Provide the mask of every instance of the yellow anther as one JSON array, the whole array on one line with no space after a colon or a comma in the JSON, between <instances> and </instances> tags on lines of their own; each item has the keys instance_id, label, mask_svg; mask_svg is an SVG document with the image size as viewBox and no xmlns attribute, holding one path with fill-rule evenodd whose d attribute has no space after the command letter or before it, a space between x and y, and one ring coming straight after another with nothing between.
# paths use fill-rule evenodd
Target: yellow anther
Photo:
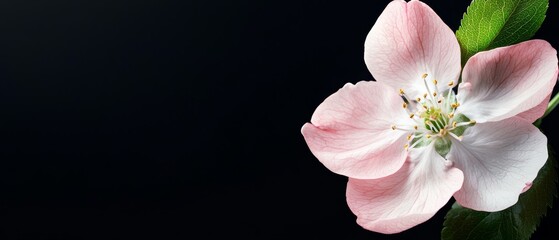
<instances>
[{"instance_id":1,"label":"yellow anther","mask_svg":"<svg viewBox=\"0 0 559 240\"><path fill-rule=\"evenodd\" d=\"M448 114L449 119L450 118L453 118L454 117L454 113L452 113Z\"/></svg>"},{"instance_id":2,"label":"yellow anther","mask_svg":"<svg viewBox=\"0 0 559 240\"><path fill-rule=\"evenodd\" d=\"M428 110L427 109L429 108L425 105L422 105L424 109Z\"/></svg>"},{"instance_id":3,"label":"yellow anther","mask_svg":"<svg viewBox=\"0 0 559 240\"><path fill-rule=\"evenodd\" d=\"M408 116L411 118L413 118L415 115L413 113Z\"/></svg>"},{"instance_id":4,"label":"yellow anther","mask_svg":"<svg viewBox=\"0 0 559 240\"><path fill-rule=\"evenodd\" d=\"M436 86L438 83L438 82L435 78L435 80L433 80L433 82Z\"/></svg>"},{"instance_id":5,"label":"yellow anther","mask_svg":"<svg viewBox=\"0 0 559 240\"><path fill-rule=\"evenodd\" d=\"M403 89L399 89L399 91L400 95L404 95L405 93Z\"/></svg>"},{"instance_id":6,"label":"yellow anther","mask_svg":"<svg viewBox=\"0 0 559 240\"><path fill-rule=\"evenodd\" d=\"M446 129L440 129L439 134L442 136L446 135L447 131L446 133Z\"/></svg>"},{"instance_id":7,"label":"yellow anther","mask_svg":"<svg viewBox=\"0 0 559 240\"><path fill-rule=\"evenodd\" d=\"M396 126L394 125L392 125L391 128L392 130L396 130Z\"/></svg>"},{"instance_id":8,"label":"yellow anther","mask_svg":"<svg viewBox=\"0 0 559 240\"><path fill-rule=\"evenodd\" d=\"M410 139L411 141L412 136L410 133L407 137L408 142Z\"/></svg>"},{"instance_id":9,"label":"yellow anther","mask_svg":"<svg viewBox=\"0 0 559 240\"><path fill-rule=\"evenodd\" d=\"M436 91L435 93L434 91L433 96L436 97L437 95Z\"/></svg>"},{"instance_id":10,"label":"yellow anther","mask_svg":"<svg viewBox=\"0 0 559 240\"><path fill-rule=\"evenodd\" d=\"M420 102L421 100L421 98L419 96L416 100L418 101L416 102Z\"/></svg>"},{"instance_id":11,"label":"yellow anther","mask_svg":"<svg viewBox=\"0 0 559 240\"><path fill-rule=\"evenodd\" d=\"M454 85L454 81L452 81L448 83L448 86L453 86Z\"/></svg>"},{"instance_id":12,"label":"yellow anther","mask_svg":"<svg viewBox=\"0 0 559 240\"><path fill-rule=\"evenodd\" d=\"M428 75L429 74L425 73L422 75L422 79L425 79Z\"/></svg>"},{"instance_id":13,"label":"yellow anther","mask_svg":"<svg viewBox=\"0 0 559 240\"><path fill-rule=\"evenodd\" d=\"M470 120L469 124L470 123L471 124L475 124L477 122L474 120Z\"/></svg>"},{"instance_id":14,"label":"yellow anther","mask_svg":"<svg viewBox=\"0 0 559 240\"><path fill-rule=\"evenodd\" d=\"M431 135L427 134L426 133L426 137L427 139L431 138Z\"/></svg>"},{"instance_id":15,"label":"yellow anther","mask_svg":"<svg viewBox=\"0 0 559 240\"><path fill-rule=\"evenodd\" d=\"M415 128L413 129L418 130L418 126L417 125L413 127Z\"/></svg>"},{"instance_id":16,"label":"yellow anther","mask_svg":"<svg viewBox=\"0 0 559 240\"><path fill-rule=\"evenodd\" d=\"M452 103L451 106L451 107L455 109L461 105L457 102L456 103Z\"/></svg>"},{"instance_id":17,"label":"yellow anther","mask_svg":"<svg viewBox=\"0 0 559 240\"><path fill-rule=\"evenodd\" d=\"M457 122L455 120L452 124L453 127L455 128L457 124Z\"/></svg>"},{"instance_id":18,"label":"yellow anther","mask_svg":"<svg viewBox=\"0 0 559 240\"><path fill-rule=\"evenodd\" d=\"M405 144L404 147L405 150L407 150L409 146L408 144Z\"/></svg>"},{"instance_id":19,"label":"yellow anther","mask_svg":"<svg viewBox=\"0 0 559 240\"><path fill-rule=\"evenodd\" d=\"M404 102L402 105L403 108L407 108L408 107L407 103Z\"/></svg>"},{"instance_id":20,"label":"yellow anther","mask_svg":"<svg viewBox=\"0 0 559 240\"><path fill-rule=\"evenodd\" d=\"M425 98L426 99L428 95L426 92L423 96L423 98Z\"/></svg>"},{"instance_id":21,"label":"yellow anther","mask_svg":"<svg viewBox=\"0 0 559 240\"><path fill-rule=\"evenodd\" d=\"M441 102L442 104L442 99L439 99L437 102L440 104Z\"/></svg>"}]
</instances>

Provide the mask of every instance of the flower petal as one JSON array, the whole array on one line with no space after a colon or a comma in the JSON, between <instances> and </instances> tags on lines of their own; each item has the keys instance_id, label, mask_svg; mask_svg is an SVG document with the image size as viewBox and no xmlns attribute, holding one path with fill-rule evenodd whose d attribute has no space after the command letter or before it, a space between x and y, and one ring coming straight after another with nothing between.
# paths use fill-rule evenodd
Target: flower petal
<instances>
[{"instance_id":1,"label":"flower petal","mask_svg":"<svg viewBox=\"0 0 559 240\"><path fill-rule=\"evenodd\" d=\"M463 80L459 88L457 98L461 105L458 111L479 122L503 120L533 108L542 102L552 91L557 80L558 68L557 52L550 44L542 40L531 40L525 42L476 54L466 63L463 73Z\"/></svg>"},{"instance_id":2,"label":"flower petal","mask_svg":"<svg viewBox=\"0 0 559 240\"><path fill-rule=\"evenodd\" d=\"M463 180L463 174L459 169L445 166L445 160L434 151L434 146L430 146L418 149L413 149L410 154L413 161L407 161L401 169L393 175L381 179L367 180L349 179L346 194L348 204L350 208L357 217L357 223L366 229L373 231L387 234L401 232L428 220L441 208L445 205L455 192L461 187Z\"/></svg>"},{"instance_id":3,"label":"flower petal","mask_svg":"<svg viewBox=\"0 0 559 240\"><path fill-rule=\"evenodd\" d=\"M534 122L538 119L543 116L543 115L547 109L551 97L550 93L541 103L534 107L530 109L518 114L517 117L520 117L528 121L533 123Z\"/></svg>"},{"instance_id":4,"label":"flower petal","mask_svg":"<svg viewBox=\"0 0 559 240\"><path fill-rule=\"evenodd\" d=\"M432 81L436 79L440 83L438 87L441 93L449 88L448 83L452 81L456 84L461 69L460 56L460 48L454 33L429 6L419 1L412 0L408 4L404 1L391 1L378 19L367 36L365 44L365 62L370 72L377 81L385 83L396 89L403 89L414 99L426 93L426 88L421 78L423 74L427 73L430 86L433 90Z\"/></svg>"},{"instance_id":5,"label":"flower petal","mask_svg":"<svg viewBox=\"0 0 559 240\"><path fill-rule=\"evenodd\" d=\"M502 121L496 122L478 123L474 126L467 129L464 134L461 142L454 140L450 153L450 158L455 162L455 166L464 172L464 185L454 196L462 206L476 210L485 211L499 211L514 205L525 187L535 179L539 170L545 163L548 157L546 136L528 121L518 117L513 117Z\"/></svg>"},{"instance_id":6,"label":"flower petal","mask_svg":"<svg viewBox=\"0 0 559 240\"><path fill-rule=\"evenodd\" d=\"M386 85L376 82L366 82L362 81L355 85L348 83L337 92L328 97L315 111L310 122L304 125L302 129L302 133L311 151L327 168L336 173L355 178L377 178L386 176L395 172L401 167L407 156L404 146L407 142L406 136L409 132L398 130L391 130L392 125L401 125L413 126L413 122L402 107L403 102L399 94Z\"/></svg>"}]
</instances>

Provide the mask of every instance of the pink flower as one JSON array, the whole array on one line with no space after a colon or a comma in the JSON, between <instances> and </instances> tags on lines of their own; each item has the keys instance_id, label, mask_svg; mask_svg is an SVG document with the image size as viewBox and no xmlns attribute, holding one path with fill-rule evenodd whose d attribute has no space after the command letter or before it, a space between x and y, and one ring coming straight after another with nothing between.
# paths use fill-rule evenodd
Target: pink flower
<instances>
[{"instance_id":1,"label":"pink flower","mask_svg":"<svg viewBox=\"0 0 559 240\"><path fill-rule=\"evenodd\" d=\"M354 85L348 83L318 106L310 122L302 126L302 133L312 153L331 171L349 177L346 194L348 205L363 228L382 233L395 233L403 231L428 220L453 197L464 207L482 211L500 211L516 203L520 194L528 188L547 159L547 137L530 123L543 115L557 79L558 69L557 52L546 41L533 40L476 54L465 64L456 96L453 89L458 82L461 69L459 45L452 30L447 27L431 8L419 1L395 0L388 5L369 33L365 43L365 62L376 81L363 81Z\"/></svg>"}]
</instances>

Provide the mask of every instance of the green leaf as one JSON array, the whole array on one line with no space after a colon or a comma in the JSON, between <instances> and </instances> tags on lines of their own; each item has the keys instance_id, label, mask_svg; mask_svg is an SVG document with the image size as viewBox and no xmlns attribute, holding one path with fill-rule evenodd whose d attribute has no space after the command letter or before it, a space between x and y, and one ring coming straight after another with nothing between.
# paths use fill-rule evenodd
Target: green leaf
<instances>
[{"instance_id":1,"label":"green leaf","mask_svg":"<svg viewBox=\"0 0 559 240\"><path fill-rule=\"evenodd\" d=\"M469 6L461 21L461 25L456 33L456 36L461 46L462 58L462 63L465 64L466 60L478 52L491 49L498 47L510 45L530 39L540 27L544 20L548 5L548 0L474 0Z\"/></svg>"},{"instance_id":2,"label":"green leaf","mask_svg":"<svg viewBox=\"0 0 559 240\"><path fill-rule=\"evenodd\" d=\"M548 208L551 208L555 197L557 197L557 162L553 156L552 149L549 147L549 157L546 163L539 172L530 189L524 193L520 195L519 200L516 204L502 211L496 212L484 212L476 211L462 207L455 203L445 217L444 225L441 235L441 239L446 240L491 240L504 239L508 240L529 239L539 224L542 217L546 215Z\"/></svg>"}]
</instances>

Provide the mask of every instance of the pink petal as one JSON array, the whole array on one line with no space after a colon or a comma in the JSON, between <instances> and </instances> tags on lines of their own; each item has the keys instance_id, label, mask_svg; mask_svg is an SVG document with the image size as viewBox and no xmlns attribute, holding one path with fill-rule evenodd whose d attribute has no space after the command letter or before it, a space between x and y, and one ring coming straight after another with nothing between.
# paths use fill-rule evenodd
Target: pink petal
<instances>
[{"instance_id":1,"label":"pink petal","mask_svg":"<svg viewBox=\"0 0 559 240\"><path fill-rule=\"evenodd\" d=\"M431 8L422 2L413 0L408 3L404 1L391 1L379 17L366 38L365 47L365 62L370 72L377 81L385 83L396 89L403 89L414 99L427 92L421 77L427 72L430 86L433 79L438 80L440 93L449 88L448 83L452 81L456 84L461 69L460 56L460 48L453 31L449 28Z\"/></svg>"},{"instance_id":2,"label":"pink petal","mask_svg":"<svg viewBox=\"0 0 559 240\"><path fill-rule=\"evenodd\" d=\"M315 111L311 120L312 124L307 123L303 126L302 133L311 151L327 168L336 173L355 178L377 178L389 175L397 171L403 164L407 155L404 146L407 142L407 131L392 130L391 125L406 125L413 126L413 122L402 107L403 102L398 93L382 83L361 81L355 85L349 83L326 99Z\"/></svg>"},{"instance_id":3,"label":"pink petal","mask_svg":"<svg viewBox=\"0 0 559 240\"><path fill-rule=\"evenodd\" d=\"M462 106L457 110L478 122L497 121L511 117L533 108L542 102L552 91L557 79L558 67L557 52L550 44L542 40L531 40L525 42L476 54L466 63L463 74L463 81L460 85L457 97ZM534 115L528 118L533 119Z\"/></svg>"},{"instance_id":4,"label":"pink petal","mask_svg":"<svg viewBox=\"0 0 559 240\"><path fill-rule=\"evenodd\" d=\"M547 145L547 137L529 122L519 117L514 117L497 122L478 123L474 126L467 129L464 134L461 142L453 140L452 147L450 153L451 159L455 162L454 166L464 171L464 185L454 196L462 206L476 210L485 211L499 211L509 207L517 202L519 194L523 192L526 186L534 180L538 172L548 158Z\"/></svg>"},{"instance_id":5,"label":"pink petal","mask_svg":"<svg viewBox=\"0 0 559 240\"><path fill-rule=\"evenodd\" d=\"M543 116L543 115L547 109L551 97L551 93L539 104L536 106L530 109L518 114L517 116L522 118L530 122L534 122L538 119Z\"/></svg>"},{"instance_id":6,"label":"pink petal","mask_svg":"<svg viewBox=\"0 0 559 240\"><path fill-rule=\"evenodd\" d=\"M461 187L463 180L463 173L458 169L445 167L445 160L435 152L432 145L424 148L411 150L410 154L415 161L406 163L399 171L392 175L381 179L367 180L349 179L346 194L348 204L350 208L357 217L357 223L367 230L388 234L401 232L428 220L441 208L445 205L455 192Z\"/></svg>"}]
</instances>

